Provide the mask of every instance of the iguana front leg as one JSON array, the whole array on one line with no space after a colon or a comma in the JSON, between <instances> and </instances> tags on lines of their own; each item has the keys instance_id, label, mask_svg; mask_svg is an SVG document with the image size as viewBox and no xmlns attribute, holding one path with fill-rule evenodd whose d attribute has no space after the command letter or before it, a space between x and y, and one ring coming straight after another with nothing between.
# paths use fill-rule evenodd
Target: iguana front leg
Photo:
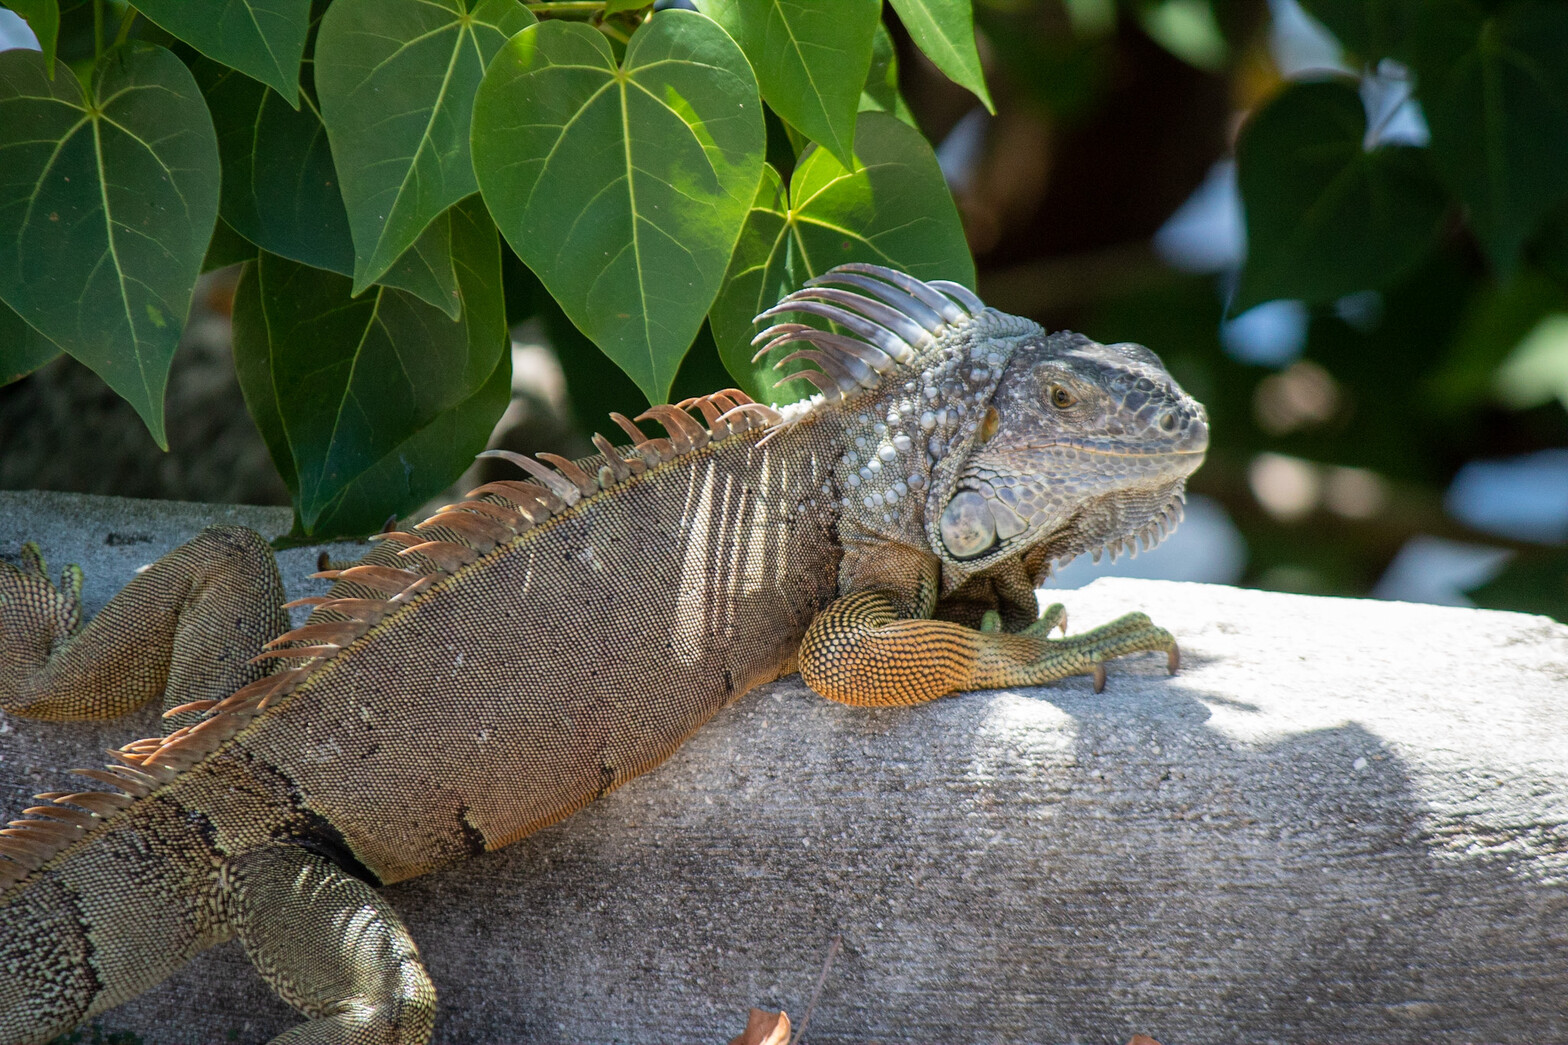
<instances>
[{"instance_id":1,"label":"iguana front leg","mask_svg":"<svg viewBox=\"0 0 1568 1045\"><path fill-rule=\"evenodd\" d=\"M1174 638L1141 613L1130 613L1106 625L1070 637L1048 638L1049 631L1065 622L1065 609L1059 604L1051 606L1035 622L1017 633L1002 632L1000 615L988 610L980 629L926 617L935 604L934 581L923 577L912 601L887 590L854 591L830 604L811 624L803 640L799 660L802 679L818 694L849 704L876 706L917 704L962 690L1043 684L1076 675L1093 675L1097 693L1105 686L1105 661L1138 651L1166 651L1171 672L1176 670L1179 655ZM900 612L901 602L913 611Z\"/></svg>"},{"instance_id":2,"label":"iguana front leg","mask_svg":"<svg viewBox=\"0 0 1568 1045\"><path fill-rule=\"evenodd\" d=\"M269 664L252 665L247 662L287 627L281 580L270 548L260 535L242 527L211 527L143 570L83 629L80 618L81 571L67 566L59 588L50 581L36 545L24 546L22 567L0 562L0 710L46 720L97 719L123 715L162 694L165 710L194 700L219 699L269 672Z\"/></svg>"},{"instance_id":3,"label":"iguana front leg","mask_svg":"<svg viewBox=\"0 0 1568 1045\"><path fill-rule=\"evenodd\" d=\"M283 845L264 848L238 858L225 867L221 883L228 920L258 972L282 998L311 1019L272 1040L271 1045L424 1045L432 1033L436 1009L436 993L407 929L385 899L371 887L321 857L297 847Z\"/></svg>"}]
</instances>

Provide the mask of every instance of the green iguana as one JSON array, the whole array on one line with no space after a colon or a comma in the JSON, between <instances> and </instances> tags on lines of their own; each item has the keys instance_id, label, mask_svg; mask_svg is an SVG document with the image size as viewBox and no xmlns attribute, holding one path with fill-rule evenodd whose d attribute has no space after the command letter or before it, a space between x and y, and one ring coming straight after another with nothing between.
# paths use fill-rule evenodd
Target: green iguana
<instances>
[{"instance_id":1,"label":"green iguana","mask_svg":"<svg viewBox=\"0 0 1568 1045\"><path fill-rule=\"evenodd\" d=\"M761 332L762 353L784 348L821 394L778 411L731 390L615 420L631 440L583 460L507 454L532 480L491 482L408 531L391 533L359 564L317 574L334 581L303 626L290 630L276 564L264 539L245 528L213 527L148 567L82 628L76 567L52 585L35 546L0 570L0 708L44 720L114 717L161 695L175 731L125 745L106 769L79 771L110 790L47 793L0 834L0 1042L41 1042L153 986L201 950L237 935L263 979L309 1019L277 1042L427 1042L435 1022L435 993L406 927L375 889L507 844L560 819L660 762L716 711L753 687L797 669L816 693L856 705L914 704L965 689L1038 684L1087 673L1102 687L1105 660L1142 650L1178 655L1174 639L1139 613L1069 638L1060 605L1038 613L1035 581L1080 552L1151 547L1179 520L1185 480L1204 459L1206 415L1141 345L1104 345L987 308L964 287L865 265L842 265L758 317L831 320L835 332L785 320ZM650 420L667 433L653 438L636 425Z\"/></svg>"}]
</instances>

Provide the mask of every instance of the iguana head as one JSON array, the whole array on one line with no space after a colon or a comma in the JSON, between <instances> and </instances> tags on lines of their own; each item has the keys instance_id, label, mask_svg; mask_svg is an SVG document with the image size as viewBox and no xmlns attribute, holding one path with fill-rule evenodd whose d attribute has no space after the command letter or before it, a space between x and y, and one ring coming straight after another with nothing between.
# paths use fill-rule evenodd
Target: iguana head
<instances>
[{"instance_id":1,"label":"iguana head","mask_svg":"<svg viewBox=\"0 0 1568 1045\"><path fill-rule=\"evenodd\" d=\"M876 265L851 265L833 269L762 316L801 312L831 320L846 334L793 323L780 323L759 335L769 348L802 341L810 346L785 358L810 360L822 369L807 375L823 392L806 411L841 414L844 446L837 473L843 493L843 522L854 534L923 546L942 561L944 593L1009 558L1020 557L1038 583L1051 568L1086 552L1152 549L1180 520L1186 478L1202 463L1209 440L1205 409L1180 388L1152 351L1134 344L1101 345L1079 334L1046 332L1034 322L988 308L962 286L941 281L927 283Z\"/></svg>"},{"instance_id":2,"label":"iguana head","mask_svg":"<svg viewBox=\"0 0 1568 1045\"><path fill-rule=\"evenodd\" d=\"M1179 522L1186 478L1202 463L1208 443L1208 422L1202 406L1181 390L1152 351L1137 344L1101 345L1080 334L1060 333L1031 339L1013 353L956 475L928 499L926 528L932 549L956 577L968 576L1007 556L1021 555L1038 583L1048 568L1087 552L1151 549Z\"/></svg>"}]
</instances>

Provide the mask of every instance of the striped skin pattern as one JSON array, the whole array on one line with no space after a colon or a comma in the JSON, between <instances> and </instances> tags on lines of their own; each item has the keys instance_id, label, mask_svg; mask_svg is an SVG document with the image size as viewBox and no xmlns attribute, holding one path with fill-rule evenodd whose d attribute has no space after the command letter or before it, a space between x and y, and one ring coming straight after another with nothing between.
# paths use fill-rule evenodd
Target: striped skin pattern
<instances>
[{"instance_id":1,"label":"striped skin pattern","mask_svg":"<svg viewBox=\"0 0 1568 1045\"><path fill-rule=\"evenodd\" d=\"M83 771L100 789L44 793L0 834L0 1043L44 1041L156 984L200 950L236 936L265 980L307 1019L279 1040L293 1042L427 1042L437 1005L414 940L375 889L501 846L564 817L665 759L690 733L739 694L796 668L824 696L864 705L917 704L961 689L1039 683L1083 673L1103 684L1105 660L1151 649L1176 659L1174 639L1138 613L1070 638L1061 606L1037 615L1033 588L1052 567L1083 552L1150 547L1179 520L1183 484L1207 447L1207 419L1145 348L1101 345L988 309L964 288L870 266L842 266L770 309L757 342L819 391L808 402L776 411L732 390L614 420L629 442L594 437L599 454L579 461L508 454L527 478L490 483L409 530L387 533L365 559L321 572L332 584L301 628L288 628L277 571L263 538L242 528L212 528L149 567L85 627L78 608L79 570L53 583L36 547L0 569L0 710L51 719L107 718L159 696L173 732L125 744L107 768Z\"/></svg>"}]
</instances>

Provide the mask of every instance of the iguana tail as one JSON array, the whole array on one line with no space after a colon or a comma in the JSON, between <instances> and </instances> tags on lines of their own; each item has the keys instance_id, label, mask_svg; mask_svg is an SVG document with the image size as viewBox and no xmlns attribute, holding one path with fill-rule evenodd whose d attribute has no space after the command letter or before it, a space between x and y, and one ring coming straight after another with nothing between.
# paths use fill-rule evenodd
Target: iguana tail
<instances>
[{"instance_id":1,"label":"iguana tail","mask_svg":"<svg viewBox=\"0 0 1568 1045\"><path fill-rule=\"evenodd\" d=\"M197 953L231 935L216 911L216 862L197 822L167 814L156 801L145 802L112 818L0 896L0 1044L44 1042L157 984Z\"/></svg>"}]
</instances>

